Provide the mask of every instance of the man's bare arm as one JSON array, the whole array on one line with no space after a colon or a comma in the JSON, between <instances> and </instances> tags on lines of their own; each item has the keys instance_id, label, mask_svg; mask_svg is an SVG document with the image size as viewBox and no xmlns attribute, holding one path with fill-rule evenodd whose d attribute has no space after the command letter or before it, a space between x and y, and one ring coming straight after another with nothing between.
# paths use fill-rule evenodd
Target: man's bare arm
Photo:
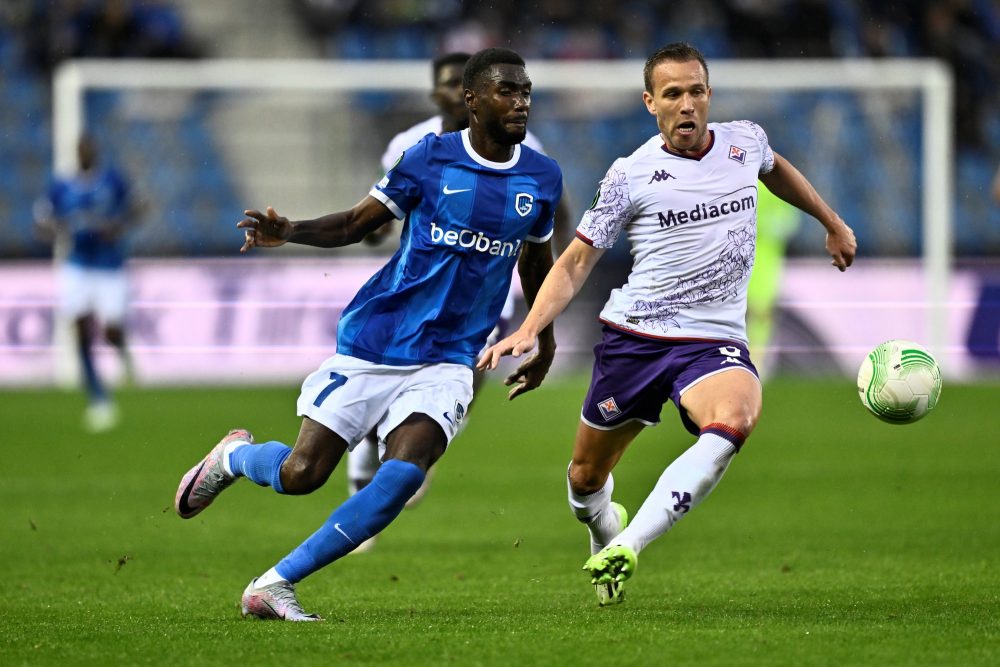
<instances>
[{"instance_id":1,"label":"man's bare arm","mask_svg":"<svg viewBox=\"0 0 1000 667\"><path fill-rule=\"evenodd\" d=\"M539 351L521 363L516 370L505 379L506 386L514 385L508 394L509 401L522 393L536 389L543 381L554 359L556 346L554 334L554 327L551 323L538 333ZM547 241L543 243L526 243L518 260L518 269L523 291L529 308L535 303L538 292L553 264L551 242Z\"/></svg>"},{"instance_id":2,"label":"man's bare arm","mask_svg":"<svg viewBox=\"0 0 1000 667\"><path fill-rule=\"evenodd\" d=\"M293 222L279 215L271 206L264 213L254 210L245 211L246 218L237 223L237 227L245 231L245 241L240 252L246 252L253 247L276 247L289 242L327 248L340 247L357 243L380 226L394 219L392 212L383 204L369 195L349 210L329 214L318 218Z\"/></svg>"},{"instance_id":3,"label":"man's bare arm","mask_svg":"<svg viewBox=\"0 0 1000 667\"><path fill-rule=\"evenodd\" d=\"M527 316L518 330L483 353L477 365L478 369L495 369L501 357L509 355L517 357L534 348L536 338L564 310L579 291L604 251L593 247L578 239L574 239L549 272L542 285Z\"/></svg>"},{"instance_id":4,"label":"man's bare arm","mask_svg":"<svg viewBox=\"0 0 1000 667\"><path fill-rule=\"evenodd\" d=\"M773 194L802 210L818 220L827 231L826 247L832 258L832 264L842 271L852 264L856 250L856 243L853 231L823 199L804 175L778 153L774 153L775 163L772 172L759 176L761 180Z\"/></svg>"}]
</instances>

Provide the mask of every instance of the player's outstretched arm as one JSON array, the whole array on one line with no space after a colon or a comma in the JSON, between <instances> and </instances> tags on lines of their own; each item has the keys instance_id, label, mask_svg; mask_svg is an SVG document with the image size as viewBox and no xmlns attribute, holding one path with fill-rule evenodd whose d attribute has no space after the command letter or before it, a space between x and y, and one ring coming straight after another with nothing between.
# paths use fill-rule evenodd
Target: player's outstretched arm
<instances>
[{"instance_id":1,"label":"player's outstretched arm","mask_svg":"<svg viewBox=\"0 0 1000 667\"><path fill-rule=\"evenodd\" d=\"M289 242L326 248L346 246L359 242L369 233L386 223L394 219L392 212L383 204L371 196L367 196L350 209L313 219L293 222L280 215L270 206L264 213L253 209L245 211L246 218L237 223L237 227L244 230L245 240L240 252L246 252L253 247L276 247Z\"/></svg>"},{"instance_id":2,"label":"player's outstretched arm","mask_svg":"<svg viewBox=\"0 0 1000 667\"><path fill-rule=\"evenodd\" d=\"M760 179L773 194L802 210L817 219L826 229L826 248L832 258L832 264L842 272L853 263L856 251L856 241L853 231L823 199L808 180L787 160L775 152L775 165L770 173L761 175Z\"/></svg>"},{"instance_id":3,"label":"player's outstretched arm","mask_svg":"<svg viewBox=\"0 0 1000 667\"><path fill-rule=\"evenodd\" d=\"M519 329L506 338L484 351L477 365L480 370L494 370L503 356L519 357L533 349L539 336L567 306L580 289L604 251L595 248L575 238L546 276L533 301L529 312ZM530 389L517 386L510 392L510 399ZM516 382L519 370L507 378L507 385ZM554 355L555 345L554 339L551 343L551 350ZM526 297L531 287L525 284ZM541 345L549 345L543 339Z\"/></svg>"},{"instance_id":4,"label":"player's outstretched arm","mask_svg":"<svg viewBox=\"0 0 1000 667\"><path fill-rule=\"evenodd\" d=\"M540 386L550 367L554 358L556 348L553 325L551 322L538 332L539 350L519 365L517 369L504 380L506 386L514 385L508 394L508 400ZM518 269L524 294L529 308L534 304L540 288L553 265L551 241L540 243L527 243L521 253L518 262Z\"/></svg>"}]
</instances>

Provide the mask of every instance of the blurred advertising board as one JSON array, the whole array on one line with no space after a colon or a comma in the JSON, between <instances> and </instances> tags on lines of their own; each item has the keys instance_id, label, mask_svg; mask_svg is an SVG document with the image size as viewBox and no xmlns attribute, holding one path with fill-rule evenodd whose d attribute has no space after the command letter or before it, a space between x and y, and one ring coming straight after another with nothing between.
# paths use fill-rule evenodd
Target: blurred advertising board
<instances>
[{"instance_id":1,"label":"blurred advertising board","mask_svg":"<svg viewBox=\"0 0 1000 667\"><path fill-rule=\"evenodd\" d=\"M384 264L385 258L278 258L135 260L129 266L131 303L129 335L140 384L173 384L297 383L335 351L335 335L340 313L361 285ZM792 261L785 268L768 355L776 355L778 372L852 376L864 355L878 343L891 337L927 341L928 323L924 276L917 262L880 262L860 260L843 275L817 259ZM76 362L65 325L56 314L56 280L51 262L9 262L0 264L0 386L72 385ZM935 350L946 378L971 379L1000 372L1000 267L957 269L949 285L947 346ZM560 356L579 355L580 363L556 365L558 370L589 369L590 348L599 330L595 321L593 326L557 326ZM117 370L113 352L103 345L98 348L98 363L113 377ZM601 303L590 304L595 317Z\"/></svg>"}]
</instances>

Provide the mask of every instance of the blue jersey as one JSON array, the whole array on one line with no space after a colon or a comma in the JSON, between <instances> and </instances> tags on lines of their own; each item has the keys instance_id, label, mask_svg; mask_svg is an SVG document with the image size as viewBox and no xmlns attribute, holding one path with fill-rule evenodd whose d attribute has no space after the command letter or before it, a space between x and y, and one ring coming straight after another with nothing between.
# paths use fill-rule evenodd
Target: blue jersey
<instances>
[{"instance_id":1,"label":"blue jersey","mask_svg":"<svg viewBox=\"0 0 1000 667\"><path fill-rule=\"evenodd\" d=\"M52 208L52 214L67 230L71 238L71 246L67 261L84 267L112 269L120 268L124 261L124 249L119 226L126 224L124 217L127 211L128 187L121 175L114 168L106 167L90 173L83 173L67 178L56 178L51 185L47 195Z\"/></svg>"},{"instance_id":2,"label":"blue jersey","mask_svg":"<svg viewBox=\"0 0 1000 667\"><path fill-rule=\"evenodd\" d=\"M562 191L562 175L555 161L522 145L515 146L512 159L502 164L489 161L473 152L467 130L440 136L429 135L407 151L370 193L404 221L398 252L362 288L346 308L338 325L337 352L381 364L398 366L448 362L471 366L499 318L523 243L547 241L552 234L554 212Z\"/></svg>"}]
</instances>

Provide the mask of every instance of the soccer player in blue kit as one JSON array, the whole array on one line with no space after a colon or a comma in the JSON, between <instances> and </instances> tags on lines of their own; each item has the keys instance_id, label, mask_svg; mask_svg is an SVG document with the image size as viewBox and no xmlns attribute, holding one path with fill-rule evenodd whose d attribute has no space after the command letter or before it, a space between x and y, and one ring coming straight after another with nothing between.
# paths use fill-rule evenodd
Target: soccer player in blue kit
<instances>
[{"instance_id":1,"label":"soccer player in blue kit","mask_svg":"<svg viewBox=\"0 0 1000 667\"><path fill-rule=\"evenodd\" d=\"M141 209L122 173L108 162L101 160L96 141L85 135L77 144L78 171L71 176L54 178L45 196L36 201L34 213L36 225L45 237L65 236L69 250L60 270L60 311L73 321L78 356L88 400L84 423L88 431L99 432L112 428L118 423L118 410L105 383L100 376L93 355L93 346L95 323L101 326L105 338L117 351L128 378L132 376L132 363L127 349L124 323L126 314L128 289L125 268L125 235L137 220Z\"/></svg>"},{"instance_id":2,"label":"soccer player in blue kit","mask_svg":"<svg viewBox=\"0 0 1000 667\"><path fill-rule=\"evenodd\" d=\"M561 196L562 175L556 162L520 144L526 135L532 85L520 56L507 49L486 49L471 57L462 76L471 126L460 133L427 136L408 151L363 200L348 210L294 223L268 208L266 213L250 210L237 226L245 231L244 252L254 247L272 247L291 242L330 248L360 242L367 234L395 218L404 220L400 248L386 265L365 284L345 310L338 325L337 352L304 381L296 408L303 419L294 448L277 441L256 444L248 430L234 429L182 478L175 499L176 510L184 519L197 515L240 476L284 494L307 494L322 486L345 453L374 428L385 451L383 462L371 482L337 508L314 534L245 588L242 599L242 615L294 621L321 620L303 610L296 597L295 583L343 556L384 528L397 516L456 434L472 396L473 365L503 307L516 263L529 304L553 263L550 242L554 213ZM556 345L551 326L540 335L539 352L518 367L519 391L538 387L550 367Z\"/></svg>"}]
</instances>

